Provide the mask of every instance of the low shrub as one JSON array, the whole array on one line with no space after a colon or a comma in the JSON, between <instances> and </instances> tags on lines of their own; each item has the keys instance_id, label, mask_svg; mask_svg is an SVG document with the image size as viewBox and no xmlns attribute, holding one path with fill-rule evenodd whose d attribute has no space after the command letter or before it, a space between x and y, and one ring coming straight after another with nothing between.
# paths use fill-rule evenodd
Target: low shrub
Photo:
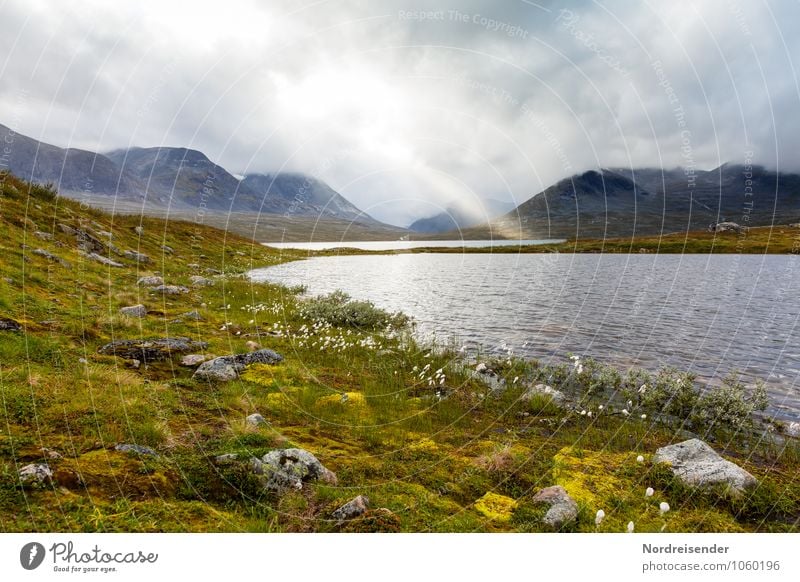
<instances>
[{"instance_id":1,"label":"low shrub","mask_svg":"<svg viewBox=\"0 0 800 582\"><path fill-rule=\"evenodd\" d=\"M301 317L316 322L320 322L339 327L351 327L371 331L387 328L401 329L407 326L410 321L408 317L401 313L390 313L375 306L372 302L352 300L349 295L341 291L336 291L327 295L320 296L307 300L301 304L299 311Z\"/></svg>"}]
</instances>

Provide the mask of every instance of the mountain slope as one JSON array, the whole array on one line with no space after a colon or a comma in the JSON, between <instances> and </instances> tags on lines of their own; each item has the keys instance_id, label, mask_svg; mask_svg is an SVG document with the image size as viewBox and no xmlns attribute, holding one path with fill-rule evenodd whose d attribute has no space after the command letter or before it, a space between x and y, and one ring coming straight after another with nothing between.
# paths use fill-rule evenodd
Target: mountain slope
<instances>
[{"instance_id":1,"label":"mountain slope","mask_svg":"<svg viewBox=\"0 0 800 582\"><path fill-rule=\"evenodd\" d=\"M640 236L705 229L711 224L727 220L750 226L764 226L797 222L800 218L800 175L779 173L758 166L748 167L727 164L713 170L696 172L693 179L682 170L635 169L593 170L562 180L526 201L513 211L484 225L466 230L462 235L471 238L498 237L509 238L592 238Z\"/></svg>"},{"instance_id":2,"label":"mountain slope","mask_svg":"<svg viewBox=\"0 0 800 582\"><path fill-rule=\"evenodd\" d=\"M20 178L37 183L52 183L60 192L75 197L100 193L134 199L141 199L145 190L143 184L131 176L125 174L121 174L116 164L105 155L73 148L66 149L41 142L15 132L4 125L0 125L0 140L8 150L3 153L4 168Z\"/></svg>"},{"instance_id":3,"label":"mountain slope","mask_svg":"<svg viewBox=\"0 0 800 582\"><path fill-rule=\"evenodd\" d=\"M407 229L420 233L436 233L449 231L455 229L461 229L480 224L486 221L511 211L514 207L514 203L491 199L483 199L480 208L468 207L463 204L452 204L444 211L429 217L419 219L413 222Z\"/></svg>"}]
</instances>

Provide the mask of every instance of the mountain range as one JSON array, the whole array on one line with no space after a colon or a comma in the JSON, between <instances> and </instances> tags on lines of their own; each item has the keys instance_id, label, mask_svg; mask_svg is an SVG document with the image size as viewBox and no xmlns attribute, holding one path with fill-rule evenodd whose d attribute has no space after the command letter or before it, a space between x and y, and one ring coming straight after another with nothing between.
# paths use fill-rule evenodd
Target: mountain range
<instances>
[{"instance_id":1,"label":"mountain range","mask_svg":"<svg viewBox=\"0 0 800 582\"><path fill-rule=\"evenodd\" d=\"M713 224L730 220L745 226L763 226L800 222L800 175L773 171L760 166L725 164L713 170L688 172L680 168L668 170L650 168L634 169L601 169L587 171L564 179L532 197L512 211L481 225L459 231L459 236L472 239L491 238L530 239L553 238L594 238L644 236L706 229ZM448 238L455 235L456 230L435 237Z\"/></svg>"},{"instance_id":2,"label":"mountain range","mask_svg":"<svg viewBox=\"0 0 800 582\"><path fill-rule=\"evenodd\" d=\"M114 211L194 219L201 209L211 222L261 240L391 240L412 233L412 238L447 239L509 238L514 239L623 237L702 230L717 222L732 221L749 227L800 222L800 175L770 170L760 166L725 164L712 170L606 168L590 170L561 180L509 211L509 204L489 199L479 208L452 202L445 212L413 222L408 230L381 223L357 208L323 181L301 173L248 174L239 178L198 151L180 147L131 148L99 153L73 148L65 149L28 138L0 124L0 167L28 181L54 184L60 194Z\"/></svg>"},{"instance_id":3,"label":"mountain range","mask_svg":"<svg viewBox=\"0 0 800 582\"><path fill-rule=\"evenodd\" d=\"M253 212L352 221L378 226L383 225L359 209L321 180L300 173L248 174L240 179L212 161L200 151L179 147L132 148L115 150L104 154L72 148L66 149L44 143L14 132L4 125L0 125L0 142L9 145L4 165L14 174L28 181L53 184L63 196L94 201L102 197L113 197L116 202L141 204L144 211L168 208L178 211L201 208L214 212Z\"/></svg>"}]
</instances>

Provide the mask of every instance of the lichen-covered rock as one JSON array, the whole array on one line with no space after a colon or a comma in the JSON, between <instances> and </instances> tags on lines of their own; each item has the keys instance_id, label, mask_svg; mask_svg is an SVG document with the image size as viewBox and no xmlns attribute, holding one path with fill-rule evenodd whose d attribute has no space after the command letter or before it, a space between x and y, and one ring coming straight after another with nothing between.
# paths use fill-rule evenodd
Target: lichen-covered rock
<instances>
[{"instance_id":1,"label":"lichen-covered rock","mask_svg":"<svg viewBox=\"0 0 800 582\"><path fill-rule=\"evenodd\" d=\"M0 317L0 331L4 331L19 332L22 330L22 326L17 322L11 319L5 318Z\"/></svg>"},{"instance_id":2,"label":"lichen-covered rock","mask_svg":"<svg viewBox=\"0 0 800 582\"><path fill-rule=\"evenodd\" d=\"M265 488L277 492L282 492L293 489L300 490L305 483L319 480L331 484L336 484L337 479L334 473L322 465L320 461L311 453L303 449L291 448L270 451L260 459L253 458L253 469L256 474L260 475Z\"/></svg>"},{"instance_id":3,"label":"lichen-covered rock","mask_svg":"<svg viewBox=\"0 0 800 582\"><path fill-rule=\"evenodd\" d=\"M209 357L205 355L201 354L189 354L182 357L180 362L182 366L190 367L194 367L198 366L209 359Z\"/></svg>"},{"instance_id":4,"label":"lichen-covered rock","mask_svg":"<svg viewBox=\"0 0 800 582\"><path fill-rule=\"evenodd\" d=\"M543 384L537 384L528 388L521 397L524 400L529 400L537 396L547 397L553 402L557 404L563 403L566 397L562 392L547 385Z\"/></svg>"},{"instance_id":5,"label":"lichen-covered rock","mask_svg":"<svg viewBox=\"0 0 800 582\"><path fill-rule=\"evenodd\" d=\"M563 526L575 521L578 516L578 504L566 491L562 486L552 486L541 490L531 499L535 503L543 503L550 507L542 519L543 523L555 529L561 529Z\"/></svg>"},{"instance_id":6,"label":"lichen-covered rock","mask_svg":"<svg viewBox=\"0 0 800 582\"><path fill-rule=\"evenodd\" d=\"M202 364L195 372L194 377L201 380L212 381L228 381L236 379L240 373L249 365L257 363L266 364L276 364L282 361L283 357L279 354L269 349L262 349L257 351L253 352L215 358Z\"/></svg>"},{"instance_id":7,"label":"lichen-covered rock","mask_svg":"<svg viewBox=\"0 0 800 582\"><path fill-rule=\"evenodd\" d=\"M149 447L133 444L126 444L118 444L114 447L116 451L130 454L134 454L148 456L157 456L156 451Z\"/></svg>"},{"instance_id":8,"label":"lichen-covered rock","mask_svg":"<svg viewBox=\"0 0 800 582\"><path fill-rule=\"evenodd\" d=\"M123 307L120 309L120 313L127 316L132 317L141 318L147 316L147 309L143 304L138 304L138 305Z\"/></svg>"},{"instance_id":9,"label":"lichen-covered rock","mask_svg":"<svg viewBox=\"0 0 800 582\"><path fill-rule=\"evenodd\" d=\"M201 321L204 319L203 318L198 311L194 310L183 314L181 317L182 317L196 321Z\"/></svg>"},{"instance_id":10,"label":"lichen-covered rock","mask_svg":"<svg viewBox=\"0 0 800 582\"><path fill-rule=\"evenodd\" d=\"M18 473L20 482L23 486L32 485L40 485L45 484L52 480L53 476L53 472L47 464L30 464L19 469Z\"/></svg>"},{"instance_id":11,"label":"lichen-covered rock","mask_svg":"<svg viewBox=\"0 0 800 582\"><path fill-rule=\"evenodd\" d=\"M98 349L98 353L105 355L113 355L127 359L151 362L169 359L172 355L204 350L209 346L206 342L198 342L185 337L132 340L117 340L104 345Z\"/></svg>"},{"instance_id":12,"label":"lichen-covered rock","mask_svg":"<svg viewBox=\"0 0 800 582\"><path fill-rule=\"evenodd\" d=\"M36 231L33 233L36 238L47 241L53 240L53 234L51 233L44 232L40 231Z\"/></svg>"},{"instance_id":13,"label":"lichen-covered rock","mask_svg":"<svg viewBox=\"0 0 800 582\"><path fill-rule=\"evenodd\" d=\"M723 458L706 443L698 439L691 439L683 442L663 447L657 450L653 458L653 463L667 463L676 477L686 484L693 487L700 487L718 485L724 485L731 491L738 494L751 487L757 486L757 481L753 475L737 465Z\"/></svg>"},{"instance_id":14,"label":"lichen-covered rock","mask_svg":"<svg viewBox=\"0 0 800 582\"><path fill-rule=\"evenodd\" d=\"M181 286L173 285L163 285L163 284L152 288L151 291L154 293L159 293L165 295L179 295L189 293L189 289L185 287Z\"/></svg>"},{"instance_id":15,"label":"lichen-covered rock","mask_svg":"<svg viewBox=\"0 0 800 582\"><path fill-rule=\"evenodd\" d=\"M514 499L506 496L491 492L487 492L486 494L475 502L474 506L477 511L488 518L497 521L505 522L510 520L518 504Z\"/></svg>"},{"instance_id":16,"label":"lichen-covered rock","mask_svg":"<svg viewBox=\"0 0 800 582\"><path fill-rule=\"evenodd\" d=\"M70 266L68 262L54 254L46 250L39 248L32 251L33 255L41 256L48 260L48 261L60 264L63 266L68 267Z\"/></svg>"},{"instance_id":17,"label":"lichen-covered rock","mask_svg":"<svg viewBox=\"0 0 800 582\"><path fill-rule=\"evenodd\" d=\"M137 285L150 286L156 286L163 285L164 281L162 277L158 276L143 276L138 279Z\"/></svg>"},{"instance_id":18,"label":"lichen-covered rock","mask_svg":"<svg viewBox=\"0 0 800 582\"><path fill-rule=\"evenodd\" d=\"M339 521L344 521L354 519L366 513L369 508L370 503L369 498L363 495L359 495L346 503L337 509L332 514L333 518Z\"/></svg>"},{"instance_id":19,"label":"lichen-covered rock","mask_svg":"<svg viewBox=\"0 0 800 582\"><path fill-rule=\"evenodd\" d=\"M123 250L123 256L130 259L142 264L146 264L152 262L149 256L139 252L131 250Z\"/></svg>"},{"instance_id":20,"label":"lichen-covered rock","mask_svg":"<svg viewBox=\"0 0 800 582\"><path fill-rule=\"evenodd\" d=\"M85 256L90 259L105 265L120 268L125 266L123 264L98 254L95 251L90 253L85 253Z\"/></svg>"},{"instance_id":21,"label":"lichen-covered rock","mask_svg":"<svg viewBox=\"0 0 800 582\"><path fill-rule=\"evenodd\" d=\"M190 278L191 285L195 287L213 286L215 283L215 281L198 275L192 275Z\"/></svg>"}]
</instances>

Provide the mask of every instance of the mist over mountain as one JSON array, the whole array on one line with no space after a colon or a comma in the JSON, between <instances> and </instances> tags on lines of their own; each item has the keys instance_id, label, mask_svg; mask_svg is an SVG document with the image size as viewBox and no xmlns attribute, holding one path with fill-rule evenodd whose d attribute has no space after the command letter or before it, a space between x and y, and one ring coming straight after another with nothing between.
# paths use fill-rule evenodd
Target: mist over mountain
<instances>
[{"instance_id":1,"label":"mist over mountain","mask_svg":"<svg viewBox=\"0 0 800 582\"><path fill-rule=\"evenodd\" d=\"M437 233L466 228L480 224L510 211L515 207L514 203L493 199L483 199L479 205L452 204L444 211L428 217L419 219L408 226L409 230L419 233Z\"/></svg>"}]
</instances>

